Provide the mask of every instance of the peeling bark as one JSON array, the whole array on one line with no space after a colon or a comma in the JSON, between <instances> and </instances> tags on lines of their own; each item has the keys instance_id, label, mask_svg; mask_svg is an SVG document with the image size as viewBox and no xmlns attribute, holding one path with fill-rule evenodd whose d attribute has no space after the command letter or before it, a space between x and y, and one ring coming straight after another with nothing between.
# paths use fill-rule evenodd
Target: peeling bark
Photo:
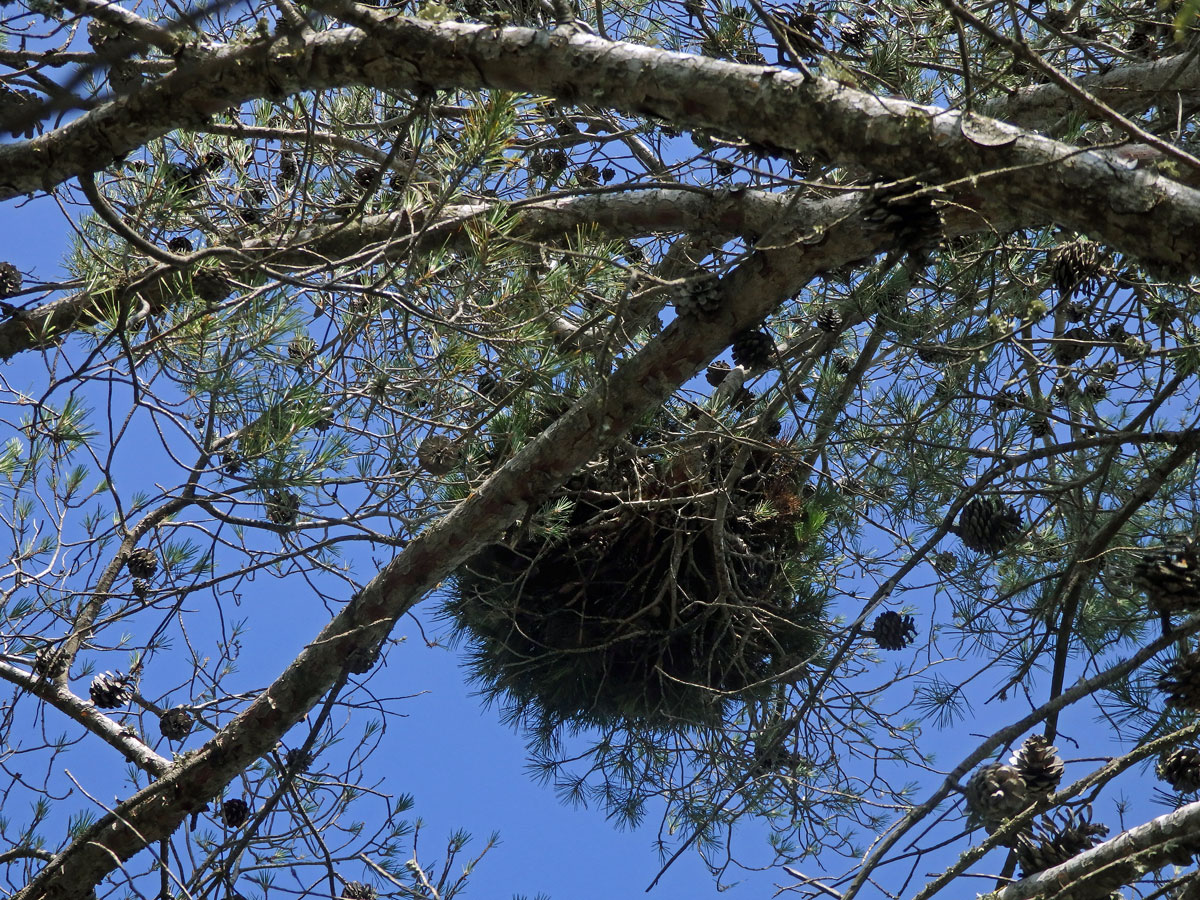
<instances>
[{"instance_id":1,"label":"peeling bark","mask_svg":"<svg viewBox=\"0 0 1200 900\"><path fill-rule=\"evenodd\" d=\"M578 34L427 21L376 15L369 34L356 28L222 47L207 45L184 52L178 70L122 100L110 103L49 134L0 149L0 199L54 186L79 173L99 169L152 139L248 99L356 84L416 90L432 88L498 89L544 94L630 113L654 115L672 122L809 152L891 178L915 176L975 192L1010 207L1020 218L1048 219L1175 273L1200 273L1200 192L1164 177L1136 170L1112 154L1079 149L1032 133L963 113L870 95L827 78L805 76L769 67L739 65Z\"/></svg>"}]
</instances>

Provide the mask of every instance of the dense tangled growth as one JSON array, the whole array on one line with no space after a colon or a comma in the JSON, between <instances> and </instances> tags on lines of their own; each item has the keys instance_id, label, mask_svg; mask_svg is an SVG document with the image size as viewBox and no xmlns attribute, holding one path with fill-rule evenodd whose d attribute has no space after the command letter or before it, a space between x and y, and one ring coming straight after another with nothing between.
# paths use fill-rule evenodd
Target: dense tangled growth
<instances>
[{"instance_id":1,"label":"dense tangled growth","mask_svg":"<svg viewBox=\"0 0 1200 900\"><path fill-rule=\"evenodd\" d=\"M701 442L677 437L663 448L612 455L572 480L535 524L510 532L508 542L489 545L459 571L450 611L472 642L471 670L493 697L505 693L515 715L551 725L562 721L603 722L630 718L665 727L718 722L728 699L752 695L765 684L799 672L820 644L822 597L802 580L804 542L816 520L798 493L797 471L780 443Z\"/></svg>"}]
</instances>

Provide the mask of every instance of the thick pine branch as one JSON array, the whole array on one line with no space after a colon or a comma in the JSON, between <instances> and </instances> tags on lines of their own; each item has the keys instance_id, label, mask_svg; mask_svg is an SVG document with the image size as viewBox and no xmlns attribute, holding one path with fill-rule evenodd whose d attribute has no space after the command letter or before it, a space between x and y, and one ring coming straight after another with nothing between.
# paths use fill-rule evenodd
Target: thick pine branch
<instances>
[{"instance_id":1,"label":"thick pine branch","mask_svg":"<svg viewBox=\"0 0 1200 900\"><path fill-rule=\"evenodd\" d=\"M1180 866L1190 865L1196 853L1200 852L1200 802L1193 802L1177 810L1130 829L1058 866L1021 880L995 894L996 900L1022 900L1042 896L1073 900L1106 896L1115 889L1135 882L1147 872L1172 864Z\"/></svg>"},{"instance_id":2,"label":"thick pine branch","mask_svg":"<svg viewBox=\"0 0 1200 900\"><path fill-rule=\"evenodd\" d=\"M371 32L356 28L227 46L202 45L185 52L178 70L147 87L33 140L0 148L0 199L54 186L79 173L98 169L172 129L200 124L221 110L254 98L357 84L396 89L493 89L537 93L745 137L753 141L822 154L838 163L893 177L916 176L955 187L961 184L997 203L1007 203L1023 220L1052 220L1147 261L1192 274L1200 272L1200 192L1163 177L1126 167L1112 152L1084 150L981 117L868 94L829 79L760 66L746 66L571 33L423 21L361 11L353 13Z\"/></svg>"},{"instance_id":3,"label":"thick pine branch","mask_svg":"<svg viewBox=\"0 0 1200 900\"><path fill-rule=\"evenodd\" d=\"M1080 78L1076 83L1095 98L1117 112L1129 116L1157 107L1168 109L1176 103L1190 109L1200 100L1200 61L1194 53L1187 52L1156 60L1117 66L1108 71ZM984 105L981 111L988 115L1048 134L1060 132L1067 117L1088 118L1086 107L1053 83L1022 87L1008 96Z\"/></svg>"},{"instance_id":4,"label":"thick pine branch","mask_svg":"<svg viewBox=\"0 0 1200 900\"><path fill-rule=\"evenodd\" d=\"M798 239L809 242L844 218L854 202L845 196L829 200L813 200L792 192L772 193L754 190L710 191L656 187L624 193L553 199L514 208L510 238L534 242L562 240L584 229L596 228L606 238L632 238L664 233L685 233L700 227L724 240L753 235L769 246L784 246ZM380 247L379 261L395 262L467 239L467 225L494 212L493 203L448 206L433 220L418 209L366 217L355 222L315 226L287 236L285 244L274 238L254 239L226 255L221 247L206 249L203 256L221 255L232 280L250 279L265 260L276 271L288 269L302 279L305 266L324 271L332 260L348 258L371 246ZM0 323L0 361L30 350L58 344L76 330L108 320L117 307L156 315L191 297L177 285L175 267L155 264L140 272L119 296L111 292L80 292L59 298ZM1002 232L1016 226L1008 208L975 197L974 209L951 207L944 212L947 237L993 231Z\"/></svg>"}]
</instances>

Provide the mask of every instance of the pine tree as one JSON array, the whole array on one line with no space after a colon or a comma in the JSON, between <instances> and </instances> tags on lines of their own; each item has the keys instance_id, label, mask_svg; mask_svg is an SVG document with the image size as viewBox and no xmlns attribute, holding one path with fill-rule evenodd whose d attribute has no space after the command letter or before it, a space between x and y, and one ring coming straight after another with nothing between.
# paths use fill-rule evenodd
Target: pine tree
<instances>
[{"instance_id":1,"label":"pine tree","mask_svg":"<svg viewBox=\"0 0 1200 900\"><path fill-rule=\"evenodd\" d=\"M404 797L376 803L396 758L396 649L405 636L454 651L495 714L523 733L535 775L621 825L656 822L666 859L694 847L724 888L739 865L764 889L816 868L822 881L790 885L808 896L978 894L1056 868L1085 895L1191 895L1180 847L1150 844L1138 826L1196 788L1200 698L1196 389L1200 198L1193 109L1197 0L1170 5L784 4L658 0L622 5L456 0L412 6L288 0L182 13L176 5L17 0L0 5L0 198L8 241L0 260L0 354L6 366L0 458L5 545L1 677L13 688L0 739L47 774L7 786L0 868L25 900L88 895L108 876L128 892L250 897L320 847L322 896L455 896L482 852L458 832L429 869ZM38 195L72 219L60 273L35 257ZM1108 836L1084 805L1123 829L1125 859L1098 865L1087 851ZM71 743L112 761L83 785L60 757ZM290 665L279 665L280 622L312 624ZM969 755L947 756L947 730L973 734ZM131 797L103 810L82 798ZM761 873L763 834L776 867Z\"/></svg>"}]
</instances>

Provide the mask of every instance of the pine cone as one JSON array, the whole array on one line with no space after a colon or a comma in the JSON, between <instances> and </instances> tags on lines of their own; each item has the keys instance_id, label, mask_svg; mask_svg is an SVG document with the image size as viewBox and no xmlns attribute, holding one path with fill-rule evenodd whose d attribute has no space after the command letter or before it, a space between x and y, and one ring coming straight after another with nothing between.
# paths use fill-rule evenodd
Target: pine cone
<instances>
[{"instance_id":1,"label":"pine cone","mask_svg":"<svg viewBox=\"0 0 1200 900\"><path fill-rule=\"evenodd\" d=\"M312 754L299 748L292 748L287 751L285 755L285 766L288 771L292 773L300 773L306 771L311 765L313 761Z\"/></svg>"},{"instance_id":2,"label":"pine cone","mask_svg":"<svg viewBox=\"0 0 1200 900\"><path fill-rule=\"evenodd\" d=\"M997 498L974 498L962 509L957 527L951 527L951 531L959 536L968 549L992 554L1000 552L1019 537L1022 524L1021 515Z\"/></svg>"},{"instance_id":3,"label":"pine cone","mask_svg":"<svg viewBox=\"0 0 1200 900\"><path fill-rule=\"evenodd\" d=\"M12 264L8 262L0 262L0 299L5 299L18 293L22 286L22 276L19 270Z\"/></svg>"},{"instance_id":4,"label":"pine cone","mask_svg":"<svg viewBox=\"0 0 1200 900\"><path fill-rule=\"evenodd\" d=\"M1125 43L1123 48L1126 52L1148 58L1152 56L1156 42L1147 29L1148 26L1138 24L1134 29Z\"/></svg>"},{"instance_id":5,"label":"pine cone","mask_svg":"<svg viewBox=\"0 0 1200 900\"><path fill-rule=\"evenodd\" d=\"M22 89L13 88L0 83L0 121L15 123L7 126L11 137L33 138L35 133L41 130L40 120L45 109L43 101L36 93Z\"/></svg>"},{"instance_id":6,"label":"pine cone","mask_svg":"<svg viewBox=\"0 0 1200 900\"><path fill-rule=\"evenodd\" d=\"M206 173L202 166L192 166L178 162L171 162L166 164L163 173L164 184L171 190L177 193L180 198L187 199L194 198L204 185Z\"/></svg>"},{"instance_id":7,"label":"pine cone","mask_svg":"<svg viewBox=\"0 0 1200 900\"><path fill-rule=\"evenodd\" d=\"M813 157L793 152L787 156L790 176L797 179L806 179L810 173L814 161Z\"/></svg>"},{"instance_id":8,"label":"pine cone","mask_svg":"<svg viewBox=\"0 0 1200 900\"><path fill-rule=\"evenodd\" d=\"M1132 581L1135 588L1144 592L1151 610L1161 613L1170 613L1188 611L1200 608L1200 548L1192 538L1188 537L1181 542L1174 543L1146 552L1133 566Z\"/></svg>"},{"instance_id":9,"label":"pine cone","mask_svg":"<svg viewBox=\"0 0 1200 900\"><path fill-rule=\"evenodd\" d=\"M442 435L431 435L423 440L417 449L417 460L421 468L433 475L440 476L447 474L455 469L459 460L459 453L454 441L449 437Z\"/></svg>"},{"instance_id":10,"label":"pine cone","mask_svg":"<svg viewBox=\"0 0 1200 900\"><path fill-rule=\"evenodd\" d=\"M87 27L87 41L97 53L102 53L112 45L120 42L122 38L121 32L114 25L95 19L89 19Z\"/></svg>"},{"instance_id":11,"label":"pine cone","mask_svg":"<svg viewBox=\"0 0 1200 900\"><path fill-rule=\"evenodd\" d=\"M300 498L295 494L289 491L275 491L269 495L266 504L266 511L268 519L273 523L280 526L289 526L295 523L300 507Z\"/></svg>"},{"instance_id":12,"label":"pine cone","mask_svg":"<svg viewBox=\"0 0 1200 900\"><path fill-rule=\"evenodd\" d=\"M840 328L843 321L841 314L836 307L830 306L826 306L819 311L815 319L816 326L822 331L828 333L836 333Z\"/></svg>"},{"instance_id":13,"label":"pine cone","mask_svg":"<svg viewBox=\"0 0 1200 900\"><path fill-rule=\"evenodd\" d=\"M281 154L279 167L275 177L276 186L281 190L286 190L295 180L298 174L298 170L295 159L295 155L290 151L285 151Z\"/></svg>"},{"instance_id":14,"label":"pine cone","mask_svg":"<svg viewBox=\"0 0 1200 900\"><path fill-rule=\"evenodd\" d=\"M1066 330L1055 343L1052 352L1054 360L1058 365L1067 366L1083 361L1094 348L1095 335L1086 327L1080 326Z\"/></svg>"},{"instance_id":15,"label":"pine cone","mask_svg":"<svg viewBox=\"0 0 1200 900\"><path fill-rule=\"evenodd\" d=\"M1008 411L1016 409L1028 402L1028 396L1022 391L1005 390L993 396L993 402L996 409L1000 411Z\"/></svg>"},{"instance_id":16,"label":"pine cone","mask_svg":"<svg viewBox=\"0 0 1200 900\"><path fill-rule=\"evenodd\" d=\"M917 358L921 361L931 365L937 365L953 361L955 357L953 352L945 346L934 341L920 341L914 345Z\"/></svg>"},{"instance_id":17,"label":"pine cone","mask_svg":"<svg viewBox=\"0 0 1200 900\"><path fill-rule=\"evenodd\" d=\"M505 396L509 391L508 386L504 384L502 380L498 378L492 373L484 372L478 379L476 387L477 392L487 399L497 402Z\"/></svg>"},{"instance_id":18,"label":"pine cone","mask_svg":"<svg viewBox=\"0 0 1200 900\"><path fill-rule=\"evenodd\" d=\"M916 639L917 632L914 617L889 610L882 613L876 618L872 630L872 635L880 648L887 650L902 650Z\"/></svg>"},{"instance_id":19,"label":"pine cone","mask_svg":"<svg viewBox=\"0 0 1200 900\"><path fill-rule=\"evenodd\" d=\"M1135 361L1140 361L1145 359L1149 354L1151 349L1148 343L1135 336L1131 336L1115 348L1117 352L1123 359Z\"/></svg>"},{"instance_id":20,"label":"pine cone","mask_svg":"<svg viewBox=\"0 0 1200 900\"><path fill-rule=\"evenodd\" d=\"M214 268L208 268L192 271L192 290L198 298L210 304L220 303L229 297L233 291L233 284L222 269Z\"/></svg>"},{"instance_id":21,"label":"pine cone","mask_svg":"<svg viewBox=\"0 0 1200 900\"><path fill-rule=\"evenodd\" d=\"M1034 832L1018 836L1016 847L1017 859L1021 866L1022 877L1027 877L1061 864L1100 843L1109 830L1105 825L1090 823L1091 811L1089 807L1080 813L1070 808L1053 815L1044 816L1040 825Z\"/></svg>"},{"instance_id":22,"label":"pine cone","mask_svg":"<svg viewBox=\"0 0 1200 900\"><path fill-rule=\"evenodd\" d=\"M1099 245L1088 240L1079 240L1059 247L1053 254L1052 278L1061 300L1070 301L1078 291L1090 293L1098 276L1102 273L1102 262Z\"/></svg>"},{"instance_id":23,"label":"pine cone","mask_svg":"<svg viewBox=\"0 0 1200 900\"><path fill-rule=\"evenodd\" d=\"M863 211L863 219L872 230L890 232L898 247L921 257L941 246L943 234L943 222L940 210L941 201L919 184L898 184L875 188Z\"/></svg>"},{"instance_id":24,"label":"pine cone","mask_svg":"<svg viewBox=\"0 0 1200 900\"><path fill-rule=\"evenodd\" d=\"M1080 391L1078 381L1071 373L1065 373L1059 381L1054 387L1051 393L1051 399L1057 403L1068 404L1079 395Z\"/></svg>"},{"instance_id":25,"label":"pine cone","mask_svg":"<svg viewBox=\"0 0 1200 900\"><path fill-rule=\"evenodd\" d=\"M1089 311L1089 307L1086 303L1079 301L1070 301L1063 306L1063 312L1066 319L1073 323L1078 323L1083 321L1087 316Z\"/></svg>"},{"instance_id":26,"label":"pine cone","mask_svg":"<svg viewBox=\"0 0 1200 900\"><path fill-rule=\"evenodd\" d=\"M162 736L171 741L183 741L190 733L194 723L193 715L187 707L180 705L167 710L159 717L159 725Z\"/></svg>"},{"instance_id":27,"label":"pine cone","mask_svg":"<svg viewBox=\"0 0 1200 900\"><path fill-rule=\"evenodd\" d=\"M577 184L583 187L595 187L599 185L600 181L600 169L595 165L591 163L586 163L576 168L574 175Z\"/></svg>"},{"instance_id":28,"label":"pine cone","mask_svg":"<svg viewBox=\"0 0 1200 900\"><path fill-rule=\"evenodd\" d=\"M376 900L377 896L376 890L369 885L356 881L346 883L341 896L342 900Z\"/></svg>"},{"instance_id":29,"label":"pine cone","mask_svg":"<svg viewBox=\"0 0 1200 900\"><path fill-rule=\"evenodd\" d=\"M153 577L158 568L159 561L155 552L149 548L136 548L131 551L126 559L126 566L130 574L136 578L148 579Z\"/></svg>"},{"instance_id":30,"label":"pine cone","mask_svg":"<svg viewBox=\"0 0 1200 900\"><path fill-rule=\"evenodd\" d=\"M111 709L120 707L129 702L132 697L132 677L118 672L106 672L95 677L90 684L89 693L92 701L96 707L104 709Z\"/></svg>"},{"instance_id":31,"label":"pine cone","mask_svg":"<svg viewBox=\"0 0 1200 900\"><path fill-rule=\"evenodd\" d=\"M62 652L47 644L42 646L36 651L32 667L35 674L48 679L56 679L66 674L67 670L66 658Z\"/></svg>"},{"instance_id":32,"label":"pine cone","mask_svg":"<svg viewBox=\"0 0 1200 900\"><path fill-rule=\"evenodd\" d=\"M121 60L111 64L108 75L108 82L114 93L120 96L127 95L144 83L146 77L131 61Z\"/></svg>"},{"instance_id":33,"label":"pine cone","mask_svg":"<svg viewBox=\"0 0 1200 900\"><path fill-rule=\"evenodd\" d=\"M1157 776L1168 783L1176 791L1182 793L1190 793L1200 790L1200 749L1191 745L1176 748L1162 758L1156 768Z\"/></svg>"},{"instance_id":34,"label":"pine cone","mask_svg":"<svg viewBox=\"0 0 1200 900\"><path fill-rule=\"evenodd\" d=\"M1170 302L1164 301L1150 309L1147 320L1163 329L1170 327L1179 316L1178 310Z\"/></svg>"},{"instance_id":35,"label":"pine cone","mask_svg":"<svg viewBox=\"0 0 1200 900\"><path fill-rule=\"evenodd\" d=\"M305 335L291 339L286 350L289 357L296 365L303 365L308 363L316 353L316 341L309 336Z\"/></svg>"},{"instance_id":36,"label":"pine cone","mask_svg":"<svg viewBox=\"0 0 1200 900\"><path fill-rule=\"evenodd\" d=\"M1167 705L1193 711L1200 711L1200 652L1183 653L1170 663L1157 682L1157 688L1168 695L1166 701Z\"/></svg>"},{"instance_id":37,"label":"pine cone","mask_svg":"<svg viewBox=\"0 0 1200 900\"><path fill-rule=\"evenodd\" d=\"M950 551L940 551L932 558L932 565L940 572L944 574L948 574L955 571L958 564L958 560L955 554Z\"/></svg>"},{"instance_id":38,"label":"pine cone","mask_svg":"<svg viewBox=\"0 0 1200 900\"><path fill-rule=\"evenodd\" d=\"M168 241L167 249L174 253L189 253L193 251L193 244L186 236L176 236Z\"/></svg>"},{"instance_id":39,"label":"pine cone","mask_svg":"<svg viewBox=\"0 0 1200 900\"><path fill-rule=\"evenodd\" d=\"M221 809L222 820L229 828L237 828L244 824L249 817L250 809L247 803L239 798L233 798L224 802Z\"/></svg>"},{"instance_id":40,"label":"pine cone","mask_svg":"<svg viewBox=\"0 0 1200 900\"><path fill-rule=\"evenodd\" d=\"M714 314L721 306L721 296L718 278L711 273L701 270L675 289L673 302L677 315L704 317Z\"/></svg>"},{"instance_id":41,"label":"pine cone","mask_svg":"<svg viewBox=\"0 0 1200 900\"><path fill-rule=\"evenodd\" d=\"M724 380L731 370L731 368L727 362L717 360L710 364L705 373L705 377L707 382L714 387L718 387Z\"/></svg>"},{"instance_id":42,"label":"pine cone","mask_svg":"<svg viewBox=\"0 0 1200 900\"><path fill-rule=\"evenodd\" d=\"M363 189L369 188L376 180L379 176L379 171L376 167L368 166L364 166L356 169L353 176L355 182L357 186Z\"/></svg>"},{"instance_id":43,"label":"pine cone","mask_svg":"<svg viewBox=\"0 0 1200 900\"><path fill-rule=\"evenodd\" d=\"M318 433L324 433L335 424L334 411L333 407L323 407L317 411L317 418L314 419L312 426Z\"/></svg>"},{"instance_id":44,"label":"pine cone","mask_svg":"<svg viewBox=\"0 0 1200 900\"><path fill-rule=\"evenodd\" d=\"M869 27L863 22L859 20L852 20L840 29L839 36L844 44L859 49L864 48L871 36Z\"/></svg>"},{"instance_id":45,"label":"pine cone","mask_svg":"<svg viewBox=\"0 0 1200 900\"><path fill-rule=\"evenodd\" d=\"M218 151L210 151L203 156L202 164L208 173L215 174L221 171L226 164L226 159L224 155Z\"/></svg>"},{"instance_id":46,"label":"pine cone","mask_svg":"<svg viewBox=\"0 0 1200 900\"><path fill-rule=\"evenodd\" d=\"M978 769L967 782L965 794L968 809L972 816L980 821L990 833L1002 822L1024 809L1027 804L1027 787L1021 774L1015 767L993 762Z\"/></svg>"},{"instance_id":47,"label":"pine cone","mask_svg":"<svg viewBox=\"0 0 1200 900\"><path fill-rule=\"evenodd\" d=\"M1024 780L1031 799L1037 799L1050 795L1059 786L1064 770L1063 762L1057 754L1057 749L1042 735L1031 735L1025 741L1020 749L1010 758L1010 764L1016 768Z\"/></svg>"},{"instance_id":48,"label":"pine cone","mask_svg":"<svg viewBox=\"0 0 1200 900\"><path fill-rule=\"evenodd\" d=\"M530 158L528 165L529 170L532 175L542 175L549 181L555 180L565 169L568 163L568 157L564 150L552 150L536 151Z\"/></svg>"},{"instance_id":49,"label":"pine cone","mask_svg":"<svg viewBox=\"0 0 1200 900\"><path fill-rule=\"evenodd\" d=\"M771 10L772 17L794 50L801 56L808 59L815 59L824 49L821 39L824 31L821 15L814 2L808 2L806 9L801 9L798 2Z\"/></svg>"},{"instance_id":50,"label":"pine cone","mask_svg":"<svg viewBox=\"0 0 1200 900\"><path fill-rule=\"evenodd\" d=\"M747 329L734 336L731 351L734 364L743 366L747 371L760 371L770 366L775 349L774 340L766 333L759 330Z\"/></svg>"},{"instance_id":51,"label":"pine cone","mask_svg":"<svg viewBox=\"0 0 1200 900\"><path fill-rule=\"evenodd\" d=\"M346 670L353 674L366 674L374 667L379 657L380 645L374 645L357 649L348 655L345 662Z\"/></svg>"}]
</instances>

